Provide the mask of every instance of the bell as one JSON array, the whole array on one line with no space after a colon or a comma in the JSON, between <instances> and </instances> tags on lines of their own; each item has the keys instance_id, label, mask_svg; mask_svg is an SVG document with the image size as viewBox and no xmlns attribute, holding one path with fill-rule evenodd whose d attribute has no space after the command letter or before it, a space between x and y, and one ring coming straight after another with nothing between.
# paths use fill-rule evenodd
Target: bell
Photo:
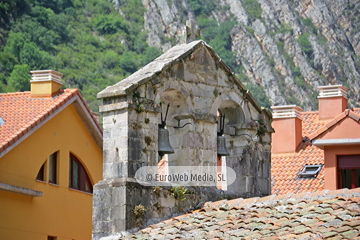
<instances>
[{"instance_id":1,"label":"bell","mask_svg":"<svg viewBox=\"0 0 360 240\"><path fill-rule=\"evenodd\" d=\"M158 137L158 149L159 155L167 154L171 154L175 152L174 151L170 144L169 139L169 132L167 129L160 127L159 126Z\"/></svg>"},{"instance_id":2,"label":"bell","mask_svg":"<svg viewBox=\"0 0 360 240\"><path fill-rule=\"evenodd\" d=\"M224 136L217 136L217 155L220 156L228 156L231 154L227 151L226 146L226 140Z\"/></svg>"}]
</instances>

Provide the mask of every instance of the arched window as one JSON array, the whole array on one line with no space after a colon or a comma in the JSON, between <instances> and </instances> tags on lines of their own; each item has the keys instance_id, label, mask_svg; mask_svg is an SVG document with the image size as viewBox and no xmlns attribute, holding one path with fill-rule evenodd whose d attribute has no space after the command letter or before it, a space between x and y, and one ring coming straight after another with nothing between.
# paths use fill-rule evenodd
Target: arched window
<instances>
[{"instance_id":1,"label":"arched window","mask_svg":"<svg viewBox=\"0 0 360 240\"><path fill-rule=\"evenodd\" d=\"M54 152L49 158L49 183L57 184L58 183L57 178L57 152Z\"/></svg>"},{"instance_id":2,"label":"arched window","mask_svg":"<svg viewBox=\"0 0 360 240\"><path fill-rule=\"evenodd\" d=\"M49 156L48 160L45 161L39 170L39 171L36 177L36 180L43 181L47 181L50 183L54 184L58 184L58 152L55 152ZM48 174L48 178L45 177L47 176L44 176Z\"/></svg>"},{"instance_id":3,"label":"arched window","mask_svg":"<svg viewBox=\"0 0 360 240\"><path fill-rule=\"evenodd\" d=\"M37 175L36 180L43 181L45 181L45 162L44 162L39 171Z\"/></svg>"},{"instance_id":4,"label":"arched window","mask_svg":"<svg viewBox=\"0 0 360 240\"><path fill-rule=\"evenodd\" d=\"M78 159L72 154L70 154L70 164L69 183L69 187L75 189L91 193L93 192L93 189L89 176L88 176L84 167Z\"/></svg>"}]
</instances>

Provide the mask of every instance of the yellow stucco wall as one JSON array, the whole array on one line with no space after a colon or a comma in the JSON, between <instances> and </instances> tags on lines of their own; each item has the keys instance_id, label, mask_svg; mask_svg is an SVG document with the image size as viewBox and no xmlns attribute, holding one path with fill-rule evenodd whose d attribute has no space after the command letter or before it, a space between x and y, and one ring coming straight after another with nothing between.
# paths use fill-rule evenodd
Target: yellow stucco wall
<instances>
[{"instance_id":1,"label":"yellow stucco wall","mask_svg":"<svg viewBox=\"0 0 360 240\"><path fill-rule=\"evenodd\" d=\"M54 81L41 81L39 82L32 82L31 85L31 94L34 95L45 96L49 96L52 94L57 92L62 88L62 84L58 83Z\"/></svg>"},{"instance_id":2,"label":"yellow stucco wall","mask_svg":"<svg viewBox=\"0 0 360 240\"><path fill-rule=\"evenodd\" d=\"M37 130L26 139L0 159L0 182L44 192L42 197L33 197L5 191L0 191L0 240L22 239L31 240L47 240L47 235L56 236L58 240L73 239L80 240L91 239L92 217L92 194L69 189L69 156L70 152L77 156L86 169L93 184L102 179L102 152L91 136L72 104L71 104ZM50 155L58 150L58 186L34 180L40 168Z\"/></svg>"}]
</instances>

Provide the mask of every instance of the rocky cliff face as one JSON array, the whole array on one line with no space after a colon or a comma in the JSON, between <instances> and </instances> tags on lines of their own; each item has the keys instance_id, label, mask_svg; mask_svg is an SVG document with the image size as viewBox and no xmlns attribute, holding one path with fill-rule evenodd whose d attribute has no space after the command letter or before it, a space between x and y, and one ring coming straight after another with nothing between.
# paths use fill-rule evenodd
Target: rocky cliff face
<instances>
[{"instance_id":1,"label":"rocky cliff face","mask_svg":"<svg viewBox=\"0 0 360 240\"><path fill-rule=\"evenodd\" d=\"M315 0L301 0L297 1L285 0L218 0L216 6L206 18L215 19L218 24L233 19L236 23L230 32L231 36L231 48L235 55L238 68L234 70L245 84L263 88L272 105L297 104L306 110L317 109L317 86L331 84L342 84L349 89L349 101L351 106L358 106L360 85L360 40L359 22L360 0L339 0L335 1ZM191 3L202 1L193 0L143 0L143 4L146 8L144 28L147 32L147 41L149 45L157 47L164 51L180 41L182 31L182 27L187 19L197 20L198 16L192 8Z\"/></svg>"}]
</instances>

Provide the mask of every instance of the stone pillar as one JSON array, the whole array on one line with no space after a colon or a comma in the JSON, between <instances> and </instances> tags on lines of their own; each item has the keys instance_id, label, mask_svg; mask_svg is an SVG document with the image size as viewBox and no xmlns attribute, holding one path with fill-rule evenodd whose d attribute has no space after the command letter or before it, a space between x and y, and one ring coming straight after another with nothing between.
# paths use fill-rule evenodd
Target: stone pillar
<instances>
[{"instance_id":1,"label":"stone pillar","mask_svg":"<svg viewBox=\"0 0 360 240\"><path fill-rule=\"evenodd\" d=\"M126 195L126 190L124 186L118 187L114 185L113 180L116 179L120 180L128 178L128 153L129 149L128 126L128 110L121 105L126 103L126 99L118 98L112 99L104 99L104 105L100 109L103 114L103 180L93 186L93 239L99 239L102 237L111 235L114 231L119 232L124 231L126 222L125 221L125 217L115 213L125 213Z\"/></svg>"},{"instance_id":2,"label":"stone pillar","mask_svg":"<svg viewBox=\"0 0 360 240\"><path fill-rule=\"evenodd\" d=\"M93 233L92 238L97 240L105 236L115 236L125 232L138 226L140 222L139 219L135 219L133 211L135 206L140 205L146 206L149 195L152 188L139 185L134 178L136 172L140 167L150 165L157 165L157 147L158 137L157 132L158 124L156 111L136 111L136 106L132 106L129 102L126 96L117 98L104 99L104 105L99 108L103 115L103 180L95 185L93 191Z\"/></svg>"}]
</instances>

